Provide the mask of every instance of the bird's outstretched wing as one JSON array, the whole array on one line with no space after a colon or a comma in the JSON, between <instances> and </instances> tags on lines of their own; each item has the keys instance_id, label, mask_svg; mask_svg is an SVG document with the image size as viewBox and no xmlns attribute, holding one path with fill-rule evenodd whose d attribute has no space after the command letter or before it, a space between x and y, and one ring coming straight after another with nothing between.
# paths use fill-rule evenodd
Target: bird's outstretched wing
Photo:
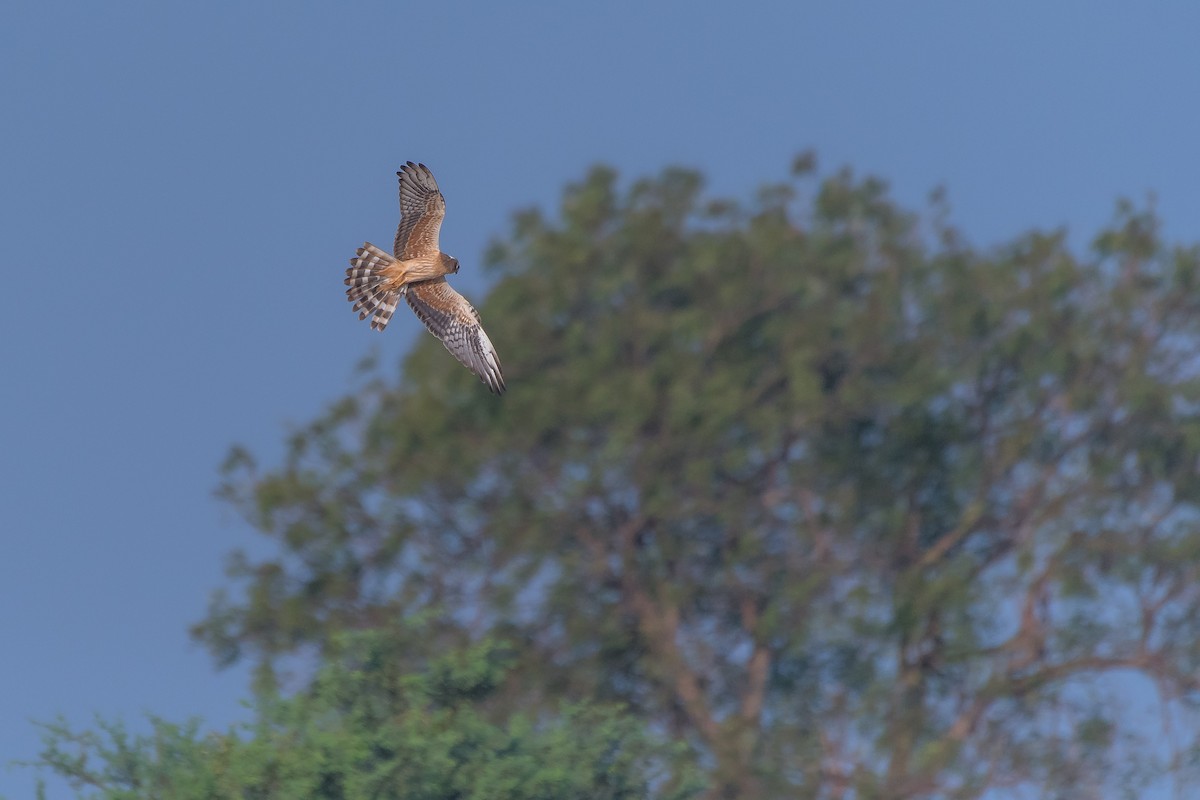
<instances>
[{"instance_id":1,"label":"bird's outstretched wing","mask_svg":"<svg viewBox=\"0 0 1200 800\"><path fill-rule=\"evenodd\" d=\"M496 394L502 394L506 388L499 359L495 349L482 327L478 313L462 295L456 292L442 277L434 280L417 282L407 286L405 296L409 305L426 326L460 362L474 373Z\"/></svg>"},{"instance_id":2,"label":"bird's outstretched wing","mask_svg":"<svg viewBox=\"0 0 1200 800\"><path fill-rule=\"evenodd\" d=\"M442 221L445 215L445 201L431 172L426 166L408 161L397 174L399 178L399 198L401 217L394 244L394 255L403 260L423 256L433 256L439 252L439 234Z\"/></svg>"}]
</instances>

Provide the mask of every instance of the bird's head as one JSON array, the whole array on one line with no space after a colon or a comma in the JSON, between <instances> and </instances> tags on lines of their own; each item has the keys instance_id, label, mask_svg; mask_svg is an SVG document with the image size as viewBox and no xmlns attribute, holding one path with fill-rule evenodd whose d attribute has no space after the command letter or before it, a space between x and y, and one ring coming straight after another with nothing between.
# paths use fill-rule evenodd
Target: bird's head
<instances>
[{"instance_id":1,"label":"bird's head","mask_svg":"<svg viewBox=\"0 0 1200 800\"><path fill-rule=\"evenodd\" d=\"M460 268L460 264L458 259L451 257L451 268L453 273L458 273Z\"/></svg>"}]
</instances>

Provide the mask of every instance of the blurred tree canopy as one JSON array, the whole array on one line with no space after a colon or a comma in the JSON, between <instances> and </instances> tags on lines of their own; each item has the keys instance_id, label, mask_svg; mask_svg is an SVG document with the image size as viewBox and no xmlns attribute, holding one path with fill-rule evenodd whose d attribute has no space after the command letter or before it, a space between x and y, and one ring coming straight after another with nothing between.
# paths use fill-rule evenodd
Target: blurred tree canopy
<instances>
[{"instance_id":1,"label":"blurred tree canopy","mask_svg":"<svg viewBox=\"0 0 1200 800\"><path fill-rule=\"evenodd\" d=\"M384 629L415 615L435 622L392 654L396 669L418 674L444 655L495 637L510 643L511 673L482 710L495 725L515 714L557 714L568 703L622 704L630 718L685 747L668 760L668 775L702 769L710 798L980 798L997 789L1046 797L1102 797L1166 775L1195 786L1197 669L1200 664L1200 293L1200 248L1165 245L1154 211L1124 203L1084 256L1071 252L1063 232L1029 232L985 251L972 247L949 225L940 199L922 216L897 207L881 181L844 171L820 179L806 154L785 181L763 187L751 203L705 197L699 173L675 168L625 186L603 166L567 188L557 213L523 212L487 256L495 285L479 309L504 362L510 392L497 400L425 336L396 380L377 372L291 439L285 462L265 469L235 448L221 492L274 544L271 559L232 558L231 584L193 631L223 665L250 658L266 691L287 671L336 653L345 631Z\"/></svg>"},{"instance_id":2,"label":"blurred tree canopy","mask_svg":"<svg viewBox=\"0 0 1200 800\"><path fill-rule=\"evenodd\" d=\"M40 761L87 797L116 799L157 798L188 800L291 798L434 800L438 798L540 800L569 797L584 800L682 799L695 796L694 786L655 773L669 751L642 735L636 721L611 709L575 707L551 718L514 714L502 726L488 722L477 708L503 682L507 659L504 648L488 642L431 660L421 672L404 672L403 650L413 638L412 630L341 635L308 692L286 699L259 697L259 721L242 731L201 736L196 722L181 726L154 718L148 735L131 735L123 725L101 722L97 731L74 732L62 721L44 726L46 746Z\"/></svg>"}]
</instances>

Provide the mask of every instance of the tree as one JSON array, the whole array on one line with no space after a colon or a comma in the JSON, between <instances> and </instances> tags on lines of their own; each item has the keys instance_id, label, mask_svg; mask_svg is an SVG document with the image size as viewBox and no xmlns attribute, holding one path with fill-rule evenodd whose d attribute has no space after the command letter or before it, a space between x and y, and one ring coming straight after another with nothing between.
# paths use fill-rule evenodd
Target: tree
<instances>
[{"instance_id":1,"label":"tree","mask_svg":"<svg viewBox=\"0 0 1200 800\"><path fill-rule=\"evenodd\" d=\"M882 182L843 171L817 182L806 155L788 182L764 187L751 205L704 197L699 173L674 168L620 190L615 172L598 167L566 191L556 217L526 210L488 256L496 283L481 310L505 363L511 392L493 399L427 339L415 348L396 382L378 374L293 437L284 463L267 471L236 449L222 491L277 548L276 558L231 560L234 591L219 594L195 633L222 663L254 658L266 685L292 655L326 652L339 633L418 613L436 616L436 630L400 658L415 664L487 635L515 642L516 679L502 697L508 709L551 708L564 700L618 701L688 746L720 797L978 798L997 786L1036 791L1038 797L1095 796L1166 769L1187 782L1200 661L1198 303L1199 247L1167 247L1153 212L1125 204L1085 258L1072 254L1063 232L1031 232L987 252L966 245L936 202L926 223L892 203ZM1176 744L1167 749L1124 716L1115 696L1157 697Z\"/></svg>"},{"instance_id":2,"label":"tree","mask_svg":"<svg viewBox=\"0 0 1200 800\"><path fill-rule=\"evenodd\" d=\"M243 731L201 735L197 721L183 726L152 718L150 734L131 736L122 724L100 722L97 730L74 732L61 721L47 726L40 766L68 779L75 789L106 800L165 797L183 800L324 798L328 800L391 798L398 800L493 800L544 800L567 797L589 800L684 799L695 795L696 782L660 773L666 750L642 732L637 721L612 708L576 706L555 717L516 714L500 726L487 721L479 708L505 680L507 658L504 648L489 642L432 660L422 673L405 673L397 667L414 631L395 629L388 635L378 632L338 637L334 656L318 674L310 690L291 698L259 697L259 721Z\"/></svg>"}]
</instances>

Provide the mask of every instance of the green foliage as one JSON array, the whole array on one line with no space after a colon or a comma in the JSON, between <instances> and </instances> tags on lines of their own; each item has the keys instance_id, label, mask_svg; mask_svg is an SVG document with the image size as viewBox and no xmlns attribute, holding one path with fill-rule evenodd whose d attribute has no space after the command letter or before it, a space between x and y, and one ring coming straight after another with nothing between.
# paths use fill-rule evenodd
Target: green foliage
<instances>
[{"instance_id":1,"label":"green foliage","mask_svg":"<svg viewBox=\"0 0 1200 800\"><path fill-rule=\"evenodd\" d=\"M261 697L259 722L235 733L201 735L197 723L179 726L151 717L149 734L130 735L123 725L99 721L96 730L74 733L61 721L45 726L45 746L39 766L69 780L83 796L108 800L258 798L449 800L586 798L596 800L627 798L687 798L695 795L698 785L664 769L671 752L645 736L638 722L612 708L574 706L557 715L515 714L501 725L488 720L479 705L495 692L507 673L505 650L486 643L432 660L426 673L402 673L398 637L373 633L339 637L336 656L316 677L310 690L295 698Z\"/></svg>"},{"instance_id":2,"label":"green foliage","mask_svg":"<svg viewBox=\"0 0 1200 800\"><path fill-rule=\"evenodd\" d=\"M1125 203L1086 257L1071 253L1061 232L1030 232L985 253L967 246L936 205L927 223L891 202L883 182L844 171L820 180L812 156L797 159L788 182L763 187L752 204L704 196L702 176L679 168L623 186L612 169L598 168L566 190L558 213L520 212L511 235L488 250L495 285L480 310L504 360L510 392L497 401L427 338L408 356L401 380L380 375L293 437L285 462L264 472L244 453L232 459L223 492L276 547L274 558L231 561L232 591L218 595L196 633L221 663L253 658L266 686L282 659L337 651L339 633L424 614L432 623L394 656L411 673L487 634L510 640L513 670L490 713L544 713L565 701L622 702L644 721L687 745L719 796L978 798L997 786L1098 793L1163 765L1158 745L1142 746L1119 709L1078 700L1085 688L1113 673L1156 686L1171 718L1189 718L1200 664L1200 371L1199 248L1164 245L1154 213ZM1199 731L1176 732L1186 749Z\"/></svg>"}]
</instances>

